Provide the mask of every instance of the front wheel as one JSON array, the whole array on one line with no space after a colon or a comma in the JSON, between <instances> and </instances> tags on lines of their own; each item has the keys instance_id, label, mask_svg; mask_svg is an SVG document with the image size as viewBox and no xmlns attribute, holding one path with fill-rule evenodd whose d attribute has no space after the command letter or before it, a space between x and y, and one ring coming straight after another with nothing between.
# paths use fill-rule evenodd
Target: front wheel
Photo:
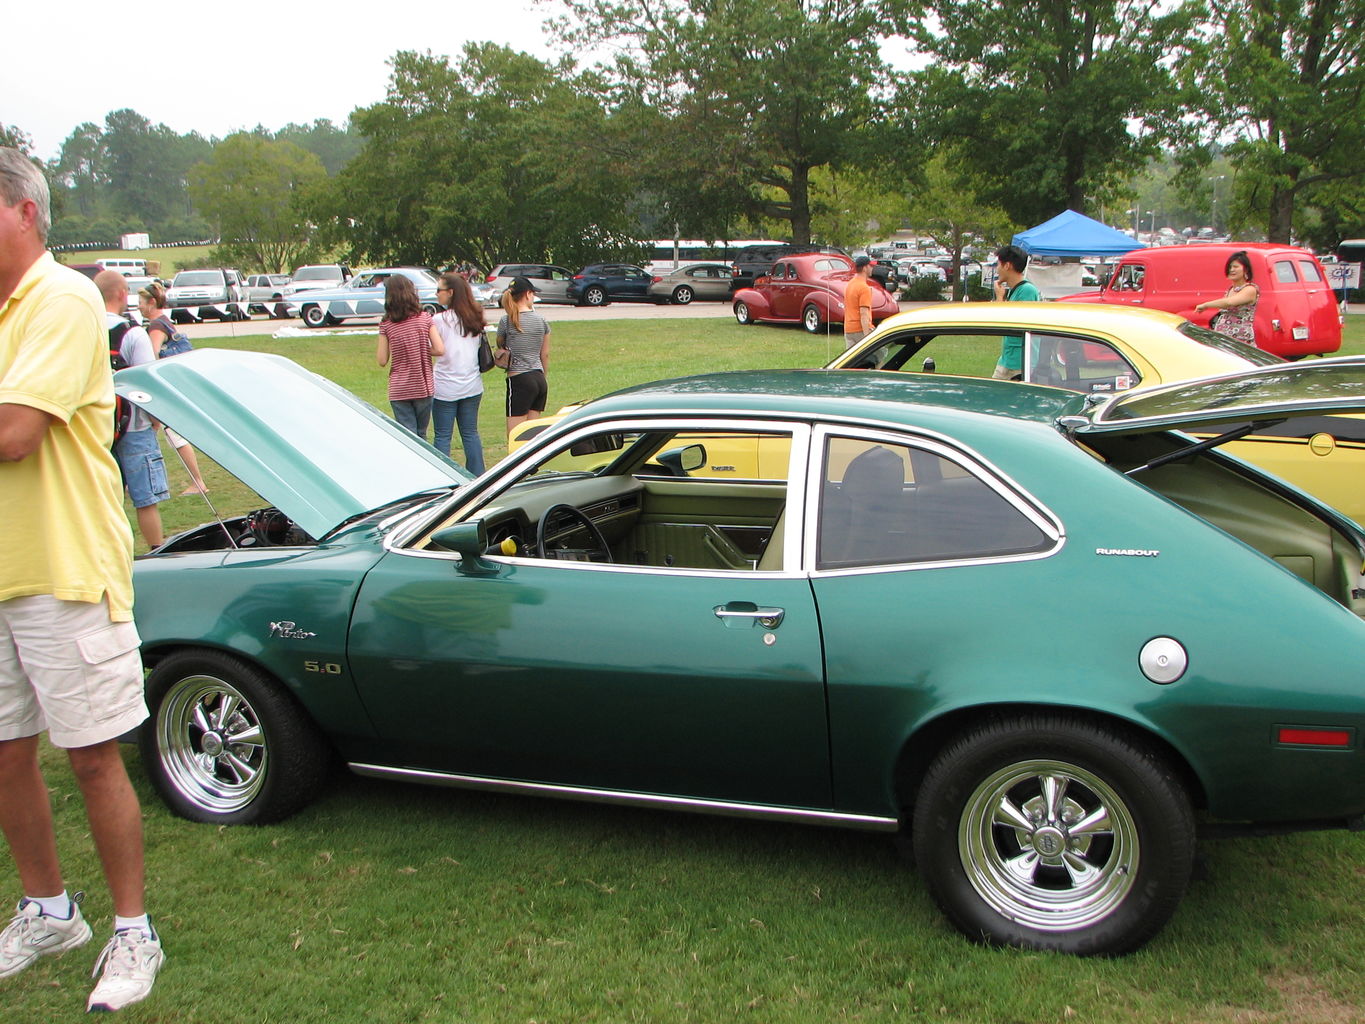
<instances>
[{"instance_id":1,"label":"front wheel","mask_svg":"<svg viewBox=\"0 0 1365 1024\"><path fill-rule=\"evenodd\" d=\"M807 332L814 334L821 333L824 326L824 321L819 309L813 304L808 304L804 309L802 315L802 323Z\"/></svg>"},{"instance_id":2,"label":"front wheel","mask_svg":"<svg viewBox=\"0 0 1365 1024\"><path fill-rule=\"evenodd\" d=\"M1086 955L1121 955L1140 948L1170 920L1189 883L1195 851L1195 830L1189 798L1176 775L1157 752L1115 730L1064 716L1033 714L983 724L958 737L933 762L917 795L912 834L915 859L941 909L966 936L986 943Z\"/></svg>"},{"instance_id":3,"label":"front wheel","mask_svg":"<svg viewBox=\"0 0 1365 1024\"><path fill-rule=\"evenodd\" d=\"M744 301L736 301L733 306L733 312L739 325L750 325L754 323L754 319L750 307Z\"/></svg>"},{"instance_id":4,"label":"front wheel","mask_svg":"<svg viewBox=\"0 0 1365 1024\"><path fill-rule=\"evenodd\" d=\"M673 303L682 305L686 305L691 303L696 296L691 286L681 285L674 289L672 296Z\"/></svg>"},{"instance_id":5,"label":"front wheel","mask_svg":"<svg viewBox=\"0 0 1365 1024\"><path fill-rule=\"evenodd\" d=\"M298 811L316 796L327 776L330 763L329 748L319 731L281 684L252 665L219 651L185 651L168 656L150 673L145 690L151 716L142 726L139 740L142 759L155 788L174 813L194 821L219 824L262 824L280 820Z\"/></svg>"},{"instance_id":6,"label":"front wheel","mask_svg":"<svg viewBox=\"0 0 1365 1024\"><path fill-rule=\"evenodd\" d=\"M604 305L607 299L605 289L599 286L592 286L585 290L583 297L584 304L594 307Z\"/></svg>"},{"instance_id":7,"label":"front wheel","mask_svg":"<svg viewBox=\"0 0 1365 1024\"><path fill-rule=\"evenodd\" d=\"M329 319L327 313L319 305L309 305L304 307L301 313L301 319L305 326L311 328L319 328L325 326Z\"/></svg>"}]
</instances>

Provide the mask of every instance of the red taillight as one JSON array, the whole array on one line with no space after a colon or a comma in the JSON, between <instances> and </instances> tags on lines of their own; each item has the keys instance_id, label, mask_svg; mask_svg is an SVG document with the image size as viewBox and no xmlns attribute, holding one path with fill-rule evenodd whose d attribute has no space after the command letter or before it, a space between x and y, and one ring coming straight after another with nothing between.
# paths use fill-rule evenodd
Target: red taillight
<instances>
[{"instance_id":1,"label":"red taillight","mask_svg":"<svg viewBox=\"0 0 1365 1024\"><path fill-rule=\"evenodd\" d=\"M660 276L654 276L652 279L652 283L659 283L664 279Z\"/></svg>"},{"instance_id":2,"label":"red taillight","mask_svg":"<svg viewBox=\"0 0 1365 1024\"><path fill-rule=\"evenodd\" d=\"M1294 727L1278 727L1277 732L1277 742L1286 745L1346 748L1351 745L1351 734L1350 730L1330 729L1318 729Z\"/></svg>"},{"instance_id":3,"label":"red taillight","mask_svg":"<svg viewBox=\"0 0 1365 1024\"><path fill-rule=\"evenodd\" d=\"M573 280L583 280L585 275L579 274L575 274L577 275L573 275Z\"/></svg>"}]
</instances>

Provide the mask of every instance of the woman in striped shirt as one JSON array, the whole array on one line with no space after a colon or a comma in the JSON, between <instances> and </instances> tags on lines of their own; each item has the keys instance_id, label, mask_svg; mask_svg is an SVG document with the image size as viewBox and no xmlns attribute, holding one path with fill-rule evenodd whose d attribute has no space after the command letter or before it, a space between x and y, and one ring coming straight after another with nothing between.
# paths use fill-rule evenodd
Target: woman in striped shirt
<instances>
[{"instance_id":1,"label":"woman in striped shirt","mask_svg":"<svg viewBox=\"0 0 1365 1024\"><path fill-rule=\"evenodd\" d=\"M434 384L432 358L444 354L444 345L431 315L422 309L413 281L400 274L394 274L385 281L385 313L379 327L380 334L376 356L379 367L390 365L388 395L395 421L425 440L430 419Z\"/></svg>"}]
</instances>

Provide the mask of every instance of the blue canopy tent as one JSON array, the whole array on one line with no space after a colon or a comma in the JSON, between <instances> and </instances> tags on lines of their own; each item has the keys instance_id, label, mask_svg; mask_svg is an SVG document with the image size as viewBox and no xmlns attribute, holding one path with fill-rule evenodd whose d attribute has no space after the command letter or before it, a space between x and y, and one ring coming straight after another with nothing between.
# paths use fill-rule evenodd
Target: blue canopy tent
<instances>
[{"instance_id":1,"label":"blue canopy tent","mask_svg":"<svg viewBox=\"0 0 1365 1024\"><path fill-rule=\"evenodd\" d=\"M1098 257L1119 255L1144 246L1127 235L1093 219L1069 209L1046 222L1014 236L1013 242L1031 256L1080 257Z\"/></svg>"}]
</instances>

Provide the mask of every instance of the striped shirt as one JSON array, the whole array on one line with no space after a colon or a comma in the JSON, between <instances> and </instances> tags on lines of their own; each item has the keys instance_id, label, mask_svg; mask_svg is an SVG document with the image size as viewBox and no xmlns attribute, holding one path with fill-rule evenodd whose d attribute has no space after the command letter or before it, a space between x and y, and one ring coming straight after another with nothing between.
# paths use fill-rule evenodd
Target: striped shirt
<instances>
[{"instance_id":1,"label":"striped shirt","mask_svg":"<svg viewBox=\"0 0 1365 1024\"><path fill-rule=\"evenodd\" d=\"M431 315L426 310L400 321L384 321L379 324L380 333L387 339L390 352L390 373L388 385L388 399L398 401L431 398L434 392L434 380L430 346Z\"/></svg>"}]
</instances>

